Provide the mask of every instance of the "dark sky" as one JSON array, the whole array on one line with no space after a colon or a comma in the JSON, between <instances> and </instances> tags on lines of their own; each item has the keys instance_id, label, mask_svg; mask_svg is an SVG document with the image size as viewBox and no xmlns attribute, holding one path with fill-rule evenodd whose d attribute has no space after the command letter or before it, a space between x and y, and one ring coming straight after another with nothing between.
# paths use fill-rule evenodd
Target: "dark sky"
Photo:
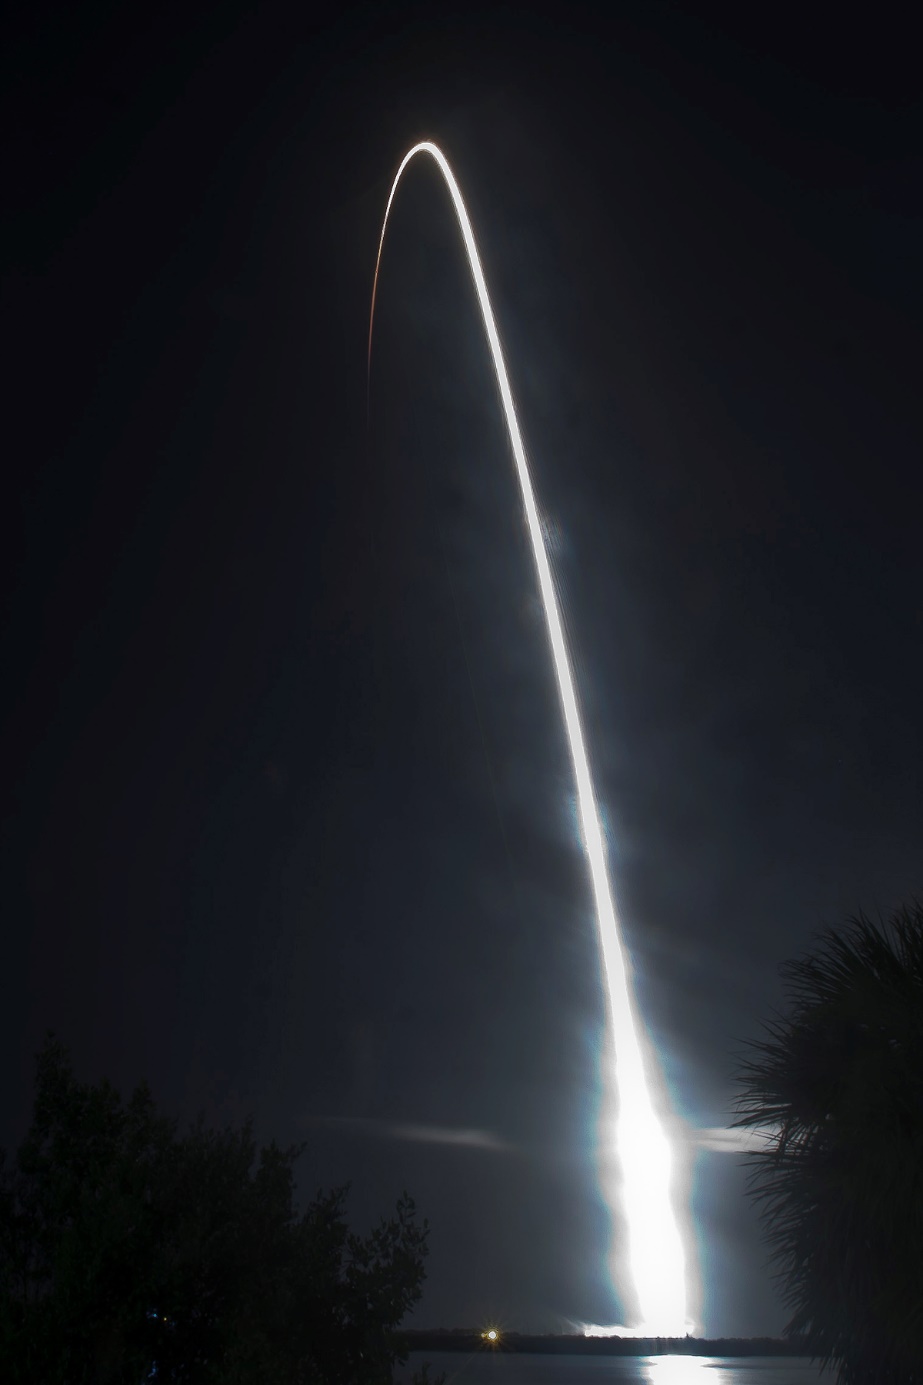
<instances>
[{"instance_id":1,"label":"dark sky","mask_svg":"<svg viewBox=\"0 0 923 1385\"><path fill-rule=\"evenodd\" d=\"M410 142L437 138L454 164L475 221L553 549L640 1000L685 1137L706 1332L756 1334L783 1326L737 1156L697 1149L695 1132L728 1124L735 1055L781 998L776 966L850 911L882 911L922 890L923 604L920 540L923 334L921 92L913 36L864 15L806 27L803 11L625 4L612 22L581 6L326 9L261 5L25 8L4 43L3 918L1 1143L16 1143L28 1119L34 1055L49 1027L72 1047L79 1074L129 1086L146 1076L168 1110L228 1122L253 1112L262 1136L305 1140L304 1188L352 1180L354 1218L364 1224L407 1186L432 1222L430 1274L418 1324L545 1327L621 1317L605 1269L609 1224L594 1183L593 1144L603 1012L589 887L575 832L571 773L499 407L447 198L434 168L420 161L403 184L385 251L367 431L365 349L372 266L391 175Z\"/></svg>"}]
</instances>

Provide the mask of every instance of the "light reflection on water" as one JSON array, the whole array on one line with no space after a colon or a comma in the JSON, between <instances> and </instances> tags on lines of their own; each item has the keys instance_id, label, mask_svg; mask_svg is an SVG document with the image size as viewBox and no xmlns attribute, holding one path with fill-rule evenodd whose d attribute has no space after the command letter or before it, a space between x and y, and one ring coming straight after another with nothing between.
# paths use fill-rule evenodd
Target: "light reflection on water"
<instances>
[{"instance_id":1,"label":"light reflection on water","mask_svg":"<svg viewBox=\"0 0 923 1385\"><path fill-rule=\"evenodd\" d=\"M823 1375L809 1359L788 1357L748 1357L722 1358L674 1355L631 1357L518 1353L480 1350L471 1354L434 1352L411 1353L407 1365L395 1372L398 1385L409 1385L411 1374L428 1360L431 1381L445 1371L446 1385L832 1385L833 1375Z\"/></svg>"},{"instance_id":2,"label":"light reflection on water","mask_svg":"<svg viewBox=\"0 0 923 1385\"><path fill-rule=\"evenodd\" d=\"M819 1378L819 1372L810 1362L795 1358L724 1358L672 1355L637 1358L637 1364L641 1380L647 1385L784 1385L801 1385L806 1380L815 1385Z\"/></svg>"}]
</instances>

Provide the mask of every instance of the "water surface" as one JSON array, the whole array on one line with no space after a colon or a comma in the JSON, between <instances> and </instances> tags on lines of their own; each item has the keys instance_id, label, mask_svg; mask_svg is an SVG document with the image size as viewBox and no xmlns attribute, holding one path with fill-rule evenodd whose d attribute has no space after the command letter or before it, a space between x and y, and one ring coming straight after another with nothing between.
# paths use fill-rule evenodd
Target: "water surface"
<instances>
[{"instance_id":1,"label":"water surface","mask_svg":"<svg viewBox=\"0 0 923 1385\"><path fill-rule=\"evenodd\" d=\"M517 1353L479 1350L473 1353L453 1352L411 1352L407 1365L396 1372L396 1380L407 1385L413 1372L428 1360L431 1380L444 1371L447 1385L637 1385L822 1385L832 1385L833 1375L823 1375L809 1359L797 1357L706 1357L670 1355L632 1357Z\"/></svg>"}]
</instances>

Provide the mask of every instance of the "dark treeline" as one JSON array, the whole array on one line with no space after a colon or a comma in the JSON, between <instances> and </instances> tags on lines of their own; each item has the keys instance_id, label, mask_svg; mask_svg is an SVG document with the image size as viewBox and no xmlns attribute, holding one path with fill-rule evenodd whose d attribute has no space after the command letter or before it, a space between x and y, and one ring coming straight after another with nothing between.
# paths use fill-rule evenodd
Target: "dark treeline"
<instances>
[{"instance_id":1,"label":"dark treeline","mask_svg":"<svg viewBox=\"0 0 923 1385\"><path fill-rule=\"evenodd\" d=\"M469 1329L440 1329L429 1331L408 1331L404 1334L407 1347L412 1352L434 1351L471 1352L477 1350L497 1350L516 1353L587 1355L613 1355L631 1357L667 1354L725 1357L768 1356L807 1356L811 1353L807 1342L800 1337L778 1338L730 1338L714 1339L692 1338L589 1337L573 1334L555 1334L535 1335L504 1332L495 1343L486 1341L481 1332Z\"/></svg>"},{"instance_id":2,"label":"dark treeline","mask_svg":"<svg viewBox=\"0 0 923 1385\"><path fill-rule=\"evenodd\" d=\"M33 1121L15 1157L6 1163L0 1150L0 1380L5 1385L137 1385L144 1380L187 1385L252 1385L281 1382L321 1385L391 1385L395 1364L407 1358L399 1325L421 1295L428 1229L405 1194L388 1217L361 1236L350 1229L345 1213L345 1186L299 1201L294 1170L305 1146L258 1145L249 1122L239 1129L212 1130L199 1121L186 1131L158 1109L144 1084L126 1100L107 1082L78 1082L64 1047L50 1038L38 1059Z\"/></svg>"}]
</instances>

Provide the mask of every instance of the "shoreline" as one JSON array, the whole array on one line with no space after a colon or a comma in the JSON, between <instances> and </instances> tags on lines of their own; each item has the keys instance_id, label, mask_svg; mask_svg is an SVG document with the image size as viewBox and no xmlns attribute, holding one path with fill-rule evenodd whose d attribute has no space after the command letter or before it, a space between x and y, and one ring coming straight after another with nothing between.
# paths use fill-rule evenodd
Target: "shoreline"
<instances>
[{"instance_id":1,"label":"shoreline","mask_svg":"<svg viewBox=\"0 0 923 1385\"><path fill-rule=\"evenodd\" d=\"M402 1333L408 1352L489 1352L637 1357L655 1355L681 1355L735 1358L746 1357L812 1357L809 1345L804 1339L766 1338L734 1338L712 1339L686 1337L682 1338L586 1337L581 1334L529 1334L502 1332L496 1342L488 1342L482 1332L468 1329L439 1329L435 1330L409 1330Z\"/></svg>"}]
</instances>

